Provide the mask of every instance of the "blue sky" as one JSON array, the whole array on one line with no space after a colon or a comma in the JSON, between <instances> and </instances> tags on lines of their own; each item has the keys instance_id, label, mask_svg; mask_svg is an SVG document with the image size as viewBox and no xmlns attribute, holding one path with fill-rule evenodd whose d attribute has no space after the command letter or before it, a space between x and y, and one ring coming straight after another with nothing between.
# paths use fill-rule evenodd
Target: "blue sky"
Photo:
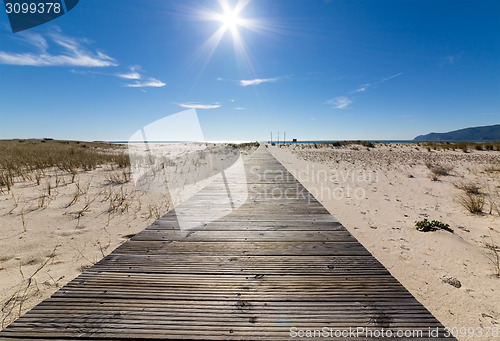
<instances>
[{"instance_id":1,"label":"blue sky","mask_svg":"<svg viewBox=\"0 0 500 341\"><path fill-rule=\"evenodd\" d=\"M141 127L169 115L191 108L196 108L205 139L212 140L268 140L271 131L302 140L377 139L409 139L432 131L442 132L473 126L496 124L500 122L500 1L350 0L255 0L251 1L127 0L82 0L71 12L46 24L15 34L11 31L4 8L0 4L0 138L51 138L83 140L126 140Z\"/></svg>"}]
</instances>

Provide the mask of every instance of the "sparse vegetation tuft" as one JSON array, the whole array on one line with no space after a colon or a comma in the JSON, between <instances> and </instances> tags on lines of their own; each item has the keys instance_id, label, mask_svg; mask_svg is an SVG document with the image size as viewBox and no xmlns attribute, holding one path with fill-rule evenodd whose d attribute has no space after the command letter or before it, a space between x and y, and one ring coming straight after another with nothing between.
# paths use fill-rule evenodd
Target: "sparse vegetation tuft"
<instances>
[{"instance_id":1,"label":"sparse vegetation tuft","mask_svg":"<svg viewBox=\"0 0 500 341\"><path fill-rule=\"evenodd\" d=\"M435 164L430 162L426 162L426 166L431 172L431 177L433 181L437 181L440 175L441 176L448 176L453 169L453 167L440 164Z\"/></svg>"},{"instance_id":2,"label":"sparse vegetation tuft","mask_svg":"<svg viewBox=\"0 0 500 341\"><path fill-rule=\"evenodd\" d=\"M122 173L115 172L109 173L107 176L107 180L109 184L114 185L119 185L124 184L130 182L131 178L131 176L130 169L126 168L123 168L121 172Z\"/></svg>"},{"instance_id":3,"label":"sparse vegetation tuft","mask_svg":"<svg viewBox=\"0 0 500 341\"><path fill-rule=\"evenodd\" d=\"M448 231L452 233L455 232L450 228L449 224L446 224L437 220L429 221L425 218L424 220L416 222L415 226L418 231L426 232L439 230L442 229Z\"/></svg>"},{"instance_id":4,"label":"sparse vegetation tuft","mask_svg":"<svg viewBox=\"0 0 500 341\"><path fill-rule=\"evenodd\" d=\"M485 198L484 194L481 193L477 194L473 194L466 192L463 194L458 196L458 200L461 205L468 211L473 214L481 214L483 211L484 206L485 202Z\"/></svg>"},{"instance_id":5,"label":"sparse vegetation tuft","mask_svg":"<svg viewBox=\"0 0 500 341\"><path fill-rule=\"evenodd\" d=\"M485 248L486 248L491 251L492 255L493 256L489 259L493 265L495 269L495 273L496 277L500 277L500 247L496 245L494 241L490 231L487 232L489 232L490 242L492 243L485 242ZM489 227L487 227L491 230L493 230L493 228Z\"/></svg>"},{"instance_id":6,"label":"sparse vegetation tuft","mask_svg":"<svg viewBox=\"0 0 500 341\"><path fill-rule=\"evenodd\" d=\"M499 163L493 164L485 168L485 171L489 173L495 173L500 172L500 161Z\"/></svg>"},{"instance_id":7,"label":"sparse vegetation tuft","mask_svg":"<svg viewBox=\"0 0 500 341\"><path fill-rule=\"evenodd\" d=\"M462 190L466 193L469 194L478 195L480 194L479 190L480 188L479 186L475 184L470 182L468 183L464 182L460 182L460 183L453 184L459 189Z\"/></svg>"}]
</instances>

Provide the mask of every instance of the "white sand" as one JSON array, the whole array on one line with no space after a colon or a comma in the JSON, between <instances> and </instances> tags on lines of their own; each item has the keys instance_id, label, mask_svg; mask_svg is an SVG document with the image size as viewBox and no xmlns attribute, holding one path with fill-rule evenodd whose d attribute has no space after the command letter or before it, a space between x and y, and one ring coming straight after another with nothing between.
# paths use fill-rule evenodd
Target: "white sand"
<instances>
[{"instance_id":1,"label":"white sand","mask_svg":"<svg viewBox=\"0 0 500 341\"><path fill-rule=\"evenodd\" d=\"M498 247L500 243L500 219L496 208L489 214L489 199L493 200L493 205L500 206L500 152L477 151L466 153L459 151L427 151L424 147L417 151L414 145L382 145L370 150L361 146L318 148L302 145L293 145L281 148L269 147L270 151L314 195L417 299L447 327L500 327L500 278L495 276L494 253L485 247L485 243L491 243L490 234ZM474 215L468 212L458 203L457 196L464 192L453 184L462 182L472 182L480 186L480 191L487 193L484 215ZM415 222L424 219L441 221L450 225L454 233L442 230L424 233L415 230ZM441 176L438 181L432 181L425 163L429 161L454 167L448 176ZM451 285L449 279L457 279L461 285L460 289ZM484 170L496 166L496 173Z\"/></svg>"}]
</instances>

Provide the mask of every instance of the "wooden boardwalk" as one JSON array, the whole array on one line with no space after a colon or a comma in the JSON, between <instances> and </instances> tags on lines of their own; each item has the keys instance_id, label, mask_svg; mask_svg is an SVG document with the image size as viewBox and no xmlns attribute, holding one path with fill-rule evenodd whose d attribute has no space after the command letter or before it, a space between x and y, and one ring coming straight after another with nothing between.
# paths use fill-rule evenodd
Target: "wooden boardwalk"
<instances>
[{"instance_id":1,"label":"wooden boardwalk","mask_svg":"<svg viewBox=\"0 0 500 341\"><path fill-rule=\"evenodd\" d=\"M0 339L121 339L125 338L160 339L288 340L308 330L328 332L332 339L382 339L376 331L413 333L420 340L435 340L443 338L443 326L282 166L264 147L260 147L245 163L246 174L242 174L242 182L231 185L247 190L248 197L244 204L218 220L210 221L211 212L227 209L227 193L220 193L218 179L176 209L188 209L191 229L183 229L179 224L174 210L125 243L87 271L79 276L0 333ZM440 337L429 337L429 328L434 331L438 328ZM359 327L359 335L346 334ZM334 336L344 332L344 338Z\"/></svg>"}]
</instances>

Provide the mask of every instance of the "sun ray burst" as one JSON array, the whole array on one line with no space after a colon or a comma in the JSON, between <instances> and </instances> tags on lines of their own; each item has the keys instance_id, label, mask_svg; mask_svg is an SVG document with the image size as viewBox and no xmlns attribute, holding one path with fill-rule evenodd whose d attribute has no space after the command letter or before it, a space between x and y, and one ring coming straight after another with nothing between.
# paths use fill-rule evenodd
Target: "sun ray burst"
<instances>
[{"instance_id":1,"label":"sun ray burst","mask_svg":"<svg viewBox=\"0 0 500 341\"><path fill-rule=\"evenodd\" d=\"M217 11L209 10L200 11L198 18L204 21L215 22L220 24L219 28L201 45L196 54L196 59L203 59L203 69L205 68L213 56L217 48L220 44L223 38L228 35L232 41L236 57L238 62L243 62L248 70L253 73L253 66L243 40L241 29L245 29L254 32L258 31L258 28L263 26L258 20L244 17L243 12L251 0L240 0L232 7L227 0L218 0L219 9Z\"/></svg>"}]
</instances>

